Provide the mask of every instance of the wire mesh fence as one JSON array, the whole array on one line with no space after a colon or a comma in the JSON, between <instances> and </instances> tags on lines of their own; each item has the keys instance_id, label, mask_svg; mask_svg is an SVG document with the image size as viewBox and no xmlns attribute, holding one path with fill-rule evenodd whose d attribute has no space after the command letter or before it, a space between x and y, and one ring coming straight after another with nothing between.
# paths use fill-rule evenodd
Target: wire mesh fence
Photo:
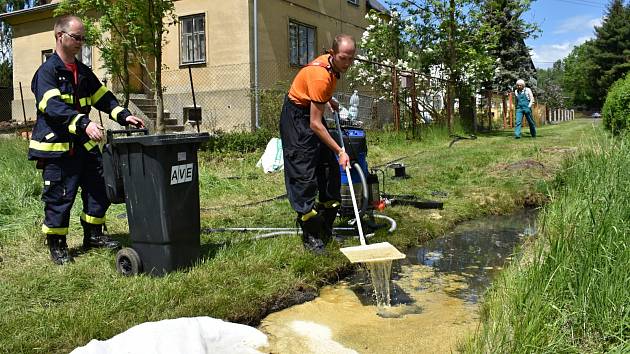
<instances>
[{"instance_id":1,"label":"wire mesh fence","mask_svg":"<svg viewBox=\"0 0 630 354\"><path fill-rule=\"evenodd\" d=\"M11 107L14 96L14 92L12 87L0 87L0 122L4 122L12 120L12 111Z\"/></svg>"},{"instance_id":2,"label":"wire mesh fence","mask_svg":"<svg viewBox=\"0 0 630 354\"><path fill-rule=\"evenodd\" d=\"M482 130L506 129L512 127L514 112L508 96L498 93L479 93L465 101L448 94L448 82L436 68L430 74L411 71L400 71L391 65L373 62L362 62L372 67L372 74L365 76L364 81L351 80L349 75L343 75L338 83L335 97L340 103L342 116L351 110L350 99L355 91L358 98L356 118L367 129L407 130L415 133L421 133L422 127L431 124L445 124L450 120L472 118ZM260 128L277 133L280 112L291 82L300 68L272 61L264 61L257 64L258 80L252 63L182 67L163 70L162 74L164 107L169 113L171 123L187 126L187 114L192 106L201 108L202 116L201 130L213 132L253 131ZM0 87L0 121L21 120L23 116L18 88ZM539 104L535 111L536 120L541 124L555 117L565 117L564 113L552 111ZM25 96L27 120L34 120L34 100ZM459 92L459 87L452 87L451 92Z\"/></svg>"},{"instance_id":3,"label":"wire mesh fence","mask_svg":"<svg viewBox=\"0 0 630 354\"><path fill-rule=\"evenodd\" d=\"M250 131L261 128L277 131L280 112L291 82L299 68L291 67L286 70L275 62L261 62L258 67L258 90L255 89L254 67L248 63L229 65L200 67L184 68L163 71L162 76L164 91L164 107L170 113L170 117L177 119L181 124L186 124L186 110L193 106L200 107L202 111L202 128L209 131ZM367 128L379 128L391 121L391 103L385 99L381 99L373 92L367 90L359 92L358 119L362 120ZM345 109L350 108L349 101L352 92L348 85L344 85L342 79L335 97Z\"/></svg>"}]
</instances>

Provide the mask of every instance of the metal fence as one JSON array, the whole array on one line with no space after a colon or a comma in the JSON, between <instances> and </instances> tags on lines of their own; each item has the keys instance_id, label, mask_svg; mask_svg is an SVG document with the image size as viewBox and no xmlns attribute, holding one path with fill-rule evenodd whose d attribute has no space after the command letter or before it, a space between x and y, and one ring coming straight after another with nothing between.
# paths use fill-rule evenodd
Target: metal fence
<instances>
[{"instance_id":1,"label":"metal fence","mask_svg":"<svg viewBox=\"0 0 630 354\"><path fill-rule=\"evenodd\" d=\"M14 98L14 92L12 87L0 87L0 122L4 121L8 121L12 120L12 102Z\"/></svg>"},{"instance_id":2,"label":"metal fence","mask_svg":"<svg viewBox=\"0 0 630 354\"><path fill-rule=\"evenodd\" d=\"M269 61L258 63L258 90L255 90L254 66L249 63L172 68L163 70L162 77L165 108L173 123L187 125L186 114L192 106L200 107L202 112L202 130L211 132L252 131L259 128L277 131L280 112L291 82L299 69ZM449 82L441 77L440 70L433 70L430 74L411 71L401 71L388 64L359 60L358 64L371 66L375 74L358 84L351 82L347 74L339 80L335 96L343 108L350 109L349 101L354 91L358 90L359 102L357 119L361 120L366 129L408 130L415 136L428 124L452 124L455 118L471 115L483 130L505 129L511 127L514 113L509 103L509 97L498 93L483 93L470 98L471 109L466 111L462 100L455 99L454 93L449 95ZM21 121L23 114L19 97L20 92L17 88L0 88L0 121L13 119ZM536 113L539 123L566 117L563 113L550 112L539 105ZM28 120L34 119L34 104L32 97L26 98L26 115ZM457 88L451 85L450 92L455 92Z\"/></svg>"},{"instance_id":3,"label":"metal fence","mask_svg":"<svg viewBox=\"0 0 630 354\"><path fill-rule=\"evenodd\" d=\"M259 64L259 83L256 98L255 82L252 65L248 63L231 65L199 67L163 71L164 105L171 118L175 118L181 123L185 123L186 110L194 105L202 110L202 129L210 131L249 131L259 128L277 130L280 112L291 82L299 68L289 68L285 70L275 62L264 62ZM359 96L358 118L365 122L366 127L379 127L391 120L391 103L378 97L375 93L361 90ZM335 97L343 107L349 108L349 99L353 92L348 84L341 78Z\"/></svg>"}]
</instances>

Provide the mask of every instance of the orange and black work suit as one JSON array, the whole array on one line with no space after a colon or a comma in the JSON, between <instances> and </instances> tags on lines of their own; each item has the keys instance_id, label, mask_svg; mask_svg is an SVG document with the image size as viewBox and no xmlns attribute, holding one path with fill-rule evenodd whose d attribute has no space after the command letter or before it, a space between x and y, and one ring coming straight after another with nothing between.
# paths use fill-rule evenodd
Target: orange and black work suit
<instances>
[{"instance_id":1,"label":"orange and black work suit","mask_svg":"<svg viewBox=\"0 0 630 354\"><path fill-rule=\"evenodd\" d=\"M31 88L36 100L37 118L29 145L28 160L38 160L37 166L43 169L44 190L41 197L45 204L45 216L42 230L45 234L66 235L68 231L70 211L79 187L83 203L82 221L88 224L101 225L105 223L105 214L110 204L107 198L102 173L102 155L98 144L87 136L85 130L90 121L89 114L92 106L110 115L110 118L122 125L127 125L126 118L132 113L120 106L114 95L102 84L88 67L77 61L75 65L68 68L57 54L53 54L36 72L32 81Z\"/></svg>"},{"instance_id":2,"label":"orange and black work suit","mask_svg":"<svg viewBox=\"0 0 630 354\"><path fill-rule=\"evenodd\" d=\"M336 86L337 74L333 72L330 61L330 55L324 55L317 58L299 71L293 82L282 109L280 120L280 133L282 141L284 162L285 183L290 203L292 207L304 221L317 213L316 209L329 209L333 221L341 198L340 193L340 169L334 152L321 142L310 127L310 102L325 103L331 99ZM316 197L319 191L320 208L316 208ZM328 227L332 228L332 219Z\"/></svg>"}]
</instances>

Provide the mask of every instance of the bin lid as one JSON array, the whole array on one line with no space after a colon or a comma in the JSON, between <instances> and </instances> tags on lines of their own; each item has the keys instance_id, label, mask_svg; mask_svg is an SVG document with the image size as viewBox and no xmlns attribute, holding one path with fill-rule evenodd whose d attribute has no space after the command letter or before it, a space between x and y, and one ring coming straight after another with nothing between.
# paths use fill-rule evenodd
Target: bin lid
<instances>
[{"instance_id":1,"label":"bin lid","mask_svg":"<svg viewBox=\"0 0 630 354\"><path fill-rule=\"evenodd\" d=\"M115 137L111 143L115 145L122 144L138 144L146 146L156 146L176 144L199 143L209 141L210 137L209 133L205 132L201 133L170 134L141 135L129 136Z\"/></svg>"}]
</instances>

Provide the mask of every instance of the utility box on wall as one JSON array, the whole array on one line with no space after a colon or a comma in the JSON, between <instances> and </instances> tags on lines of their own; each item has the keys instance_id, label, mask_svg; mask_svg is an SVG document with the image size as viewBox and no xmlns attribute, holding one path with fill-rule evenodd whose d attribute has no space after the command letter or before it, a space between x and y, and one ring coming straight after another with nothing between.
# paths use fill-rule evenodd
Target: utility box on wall
<instances>
[{"instance_id":1,"label":"utility box on wall","mask_svg":"<svg viewBox=\"0 0 630 354\"><path fill-rule=\"evenodd\" d=\"M183 108L183 119L184 123L191 121L197 123L201 123L202 119L202 111L201 107L198 107L186 106L184 107Z\"/></svg>"}]
</instances>

